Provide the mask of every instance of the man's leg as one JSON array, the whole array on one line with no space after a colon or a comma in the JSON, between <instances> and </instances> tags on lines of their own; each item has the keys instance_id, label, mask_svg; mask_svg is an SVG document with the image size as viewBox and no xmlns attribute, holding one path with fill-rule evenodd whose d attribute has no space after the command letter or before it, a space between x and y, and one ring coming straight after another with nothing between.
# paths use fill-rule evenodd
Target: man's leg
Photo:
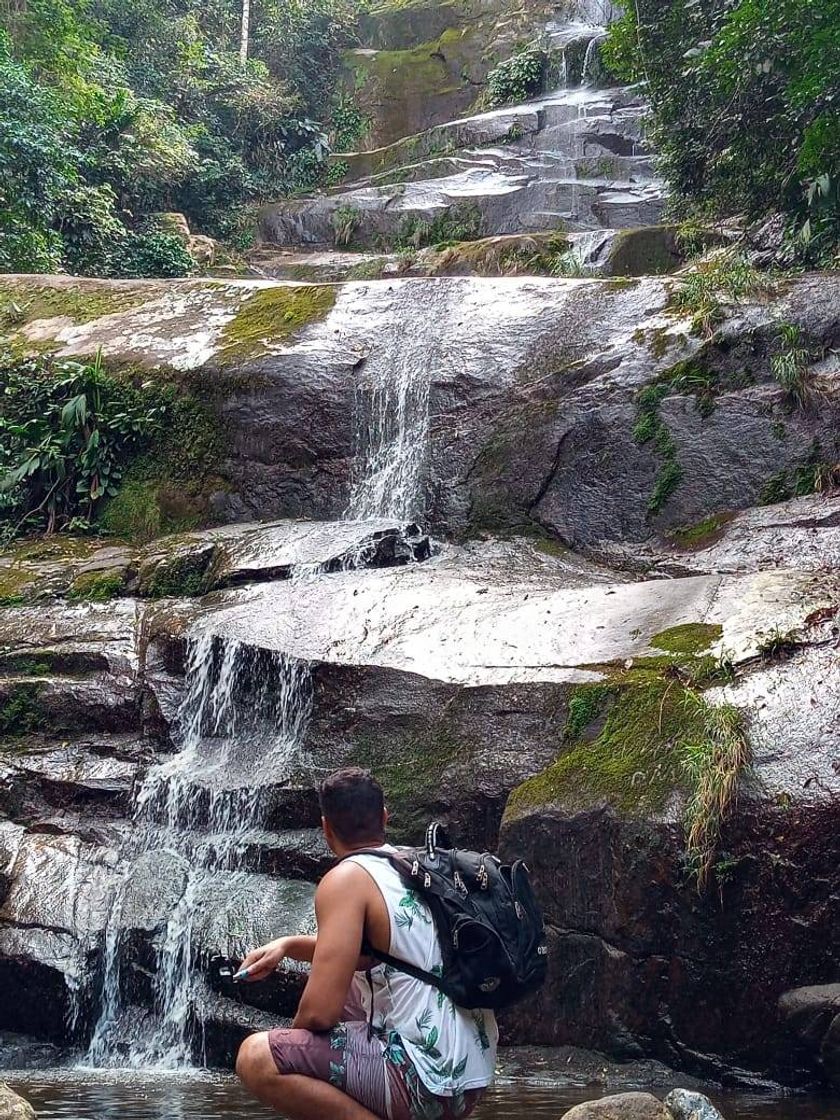
<instances>
[{"instance_id":1,"label":"man's leg","mask_svg":"<svg viewBox=\"0 0 840 1120\"><path fill-rule=\"evenodd\" d=\"M257 1099L281 1112L290 1120L323 1120L326 1116L334 1120L382 1120L339 1089L313 1076L279 1073L266 1033L250 1035L242 1044L237 1057L236 1072L243 1084Z\"/></svg>"}]
</instances>

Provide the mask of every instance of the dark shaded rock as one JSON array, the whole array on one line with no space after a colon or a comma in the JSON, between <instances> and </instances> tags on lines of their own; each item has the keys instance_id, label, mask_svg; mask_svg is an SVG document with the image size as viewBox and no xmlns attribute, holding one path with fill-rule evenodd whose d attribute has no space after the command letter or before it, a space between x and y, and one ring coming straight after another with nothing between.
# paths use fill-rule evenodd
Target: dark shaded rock
<instances>
[{"instance_id":1,"label":"dark shaded rock","mask_svg":"<svg viewBox=\"0 0 840 1120\"><path fill-rule=\"evenodd\" d=\"M564 1114L563 1120L670 1120L670 1113L659 1099L648 1093L633 1092L620 1094L582 1103L572 1108Z\"/></svg>"},{"instance_id":2,"label":"dark shaded rock","mask_svg":"<svg viewBox=\"0 0 840 1120\"><path fill-rule=\"evenodd\" d=\"M836 970L840 911L833 903L838 885L833 836L840 824L835 801L812 805L800 804L781 811L765 803L744 807L722 838L728 869L717 895L699 896L684 871L680 825L626 820L602 808L581 814L550 805L502 825L503 854L525 857L546 912L551 957L548 982L526 1013L513 1008L506 1022L507 1037L536 1029L543 1044L575 1041L625 1055L645 1053L717 1079L726 1073L726 1065L765 1068L771 1060L782 1076L793 1076L789 1048L776 1039L776 999L793 982Z\"/></svg>"},{"instance_id":3,"label":"dark shaded rock","mask_svg":"<svg viewBox=\"0 0 840 1120\"><path fill-rule=\"evenodd\" d=\"M840 983L801 987L784 993L779 1000L778 1006L779 1016L786 1031L792 1038L803 1060L814 1070L822 1074L829 1082L840 1085Z\"/></svg>"},{"instance_id":4,"label":"dark shaded rock","mask_svg":"<svg viewBox=\"0 0 840 1120\"><path fill-rule=\"evenodd\" d=\"M72 1060L73 1054L67 1048L5 1031L0 1031L0 1069L17 1070L56 1068Z\"/></svg>"},{"instance_id":5,"label":"dark shaded rock","mask_svg":"<svg viewBox=\"0 0 840 1120\"><path fill-rule=\"evenodd\" d=\"M666 1091L679 1086L691 1086L697 1089L709 1089L708 1083L695 1080L684 1073L679 1073L652 1059L640 1059L620 1061L601 1052L583 1049L573 1046L548 1047L514 1045L501 1045L498 1053L497 1072L500 1077L566 1087L580 1087L601 1086L612 1091L638 1089Z\"/></svg>"}]
</instances>

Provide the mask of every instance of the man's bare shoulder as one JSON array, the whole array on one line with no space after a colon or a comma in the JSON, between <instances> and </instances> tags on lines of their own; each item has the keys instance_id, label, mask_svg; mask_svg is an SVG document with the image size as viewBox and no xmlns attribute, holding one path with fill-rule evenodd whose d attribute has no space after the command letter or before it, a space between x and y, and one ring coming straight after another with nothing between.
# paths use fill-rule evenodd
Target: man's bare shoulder
<instances>
[{"instance_id":1,"label":"man's bare shoulder","mask_svg":"<svg viewBox=\"0 0 840 1120\"><path fill-rule=\"evenodd\" d=\"M372 878L363 867L351 860L345 860L335 866L321 880L316 891L316 901L323 904L327 904L347 897L348 892L366 895L374 885Z\"/></svg>"}]
</instances>

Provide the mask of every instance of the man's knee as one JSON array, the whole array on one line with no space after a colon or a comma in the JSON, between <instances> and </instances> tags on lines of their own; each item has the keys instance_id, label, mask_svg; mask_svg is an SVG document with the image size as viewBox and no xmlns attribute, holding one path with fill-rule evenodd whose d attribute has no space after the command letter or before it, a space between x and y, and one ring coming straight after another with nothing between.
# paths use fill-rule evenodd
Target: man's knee
<instances>
[{"instance_id":1,"label":"man's knee","mask_svg":"<svg viewBox=\"0 0 840 1120\"><path fill-rule=\"evenodd\" d=\"M271 1054L267 1033L263 1032L249 1035L242 1043L237 1054L236 1065L236 1074L244 1084L250 1086L263 1079L272 1072L276 1072Z\"/></svg>"}]
</instances>

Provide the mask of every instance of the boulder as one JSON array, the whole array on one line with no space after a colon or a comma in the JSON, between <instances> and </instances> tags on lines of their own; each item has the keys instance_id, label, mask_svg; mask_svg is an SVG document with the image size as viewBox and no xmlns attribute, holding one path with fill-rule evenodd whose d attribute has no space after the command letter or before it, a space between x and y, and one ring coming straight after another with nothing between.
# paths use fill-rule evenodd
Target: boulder
<instances>
[{"instance_id":1,"label":"boulder","mask_svg":"<svg viewBox=\"0 0 840 1120\"><path fill-rule=\"evenodd\" d=\"M789 1037L793 1038L797 1050L807 1064L831 1083L840 1086L840 983L812 985L785 992L779 1000L778 1009L780 1019Z\"/></svg>"},{"instance_id":2,"label":"boulder","mask_svg":"<svg viewBox=\"0 0 840 1120\"><path fill-rule=\"evenodd\" d=\"M664 1103L674 1120L725 1120L720 1112L704 1094L683 1088L678 1088L671 1091L667 1096Z\"/></svg>"},{"instance_id":3,"label":"boulder","mask_svg":"<svg viewBox=\"0 0 840 1120\"><path fill-rule=\"evenodd\" d=\"M25 1099L14 1092L4 1083L0 1082L0 1120L35 1120L36 1114L33 1108Z\"/></svg>"},{"instance_id":4,"label":"boulder","mask_svg":"<svg viewBox=\"0 0 840 1120\"><path fill-rule=\"evenodd\" d=\"M605 1097L600 1099L585 1102L574 1107L562 1115L564 1120L671 1120L671 1115L661 1100L651 1094L643 1092L628 1092Z\"/></svg>"}]
</instances>

